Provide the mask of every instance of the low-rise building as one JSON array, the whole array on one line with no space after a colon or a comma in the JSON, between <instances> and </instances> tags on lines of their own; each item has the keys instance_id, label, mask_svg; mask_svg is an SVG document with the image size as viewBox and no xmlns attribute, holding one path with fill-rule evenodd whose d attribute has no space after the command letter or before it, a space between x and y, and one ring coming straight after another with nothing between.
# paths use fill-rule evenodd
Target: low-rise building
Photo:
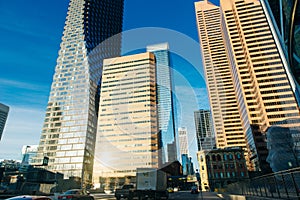
<instances>
[{"instance_id":1,"label":"low-rise building","mask_svg":"<svg viewBox=\"0 0 300 200\"><path fill-rule=\"evenodd\" d=\"M239 181L247 179L249 177L246 165L246 161L244 156L243 149L239 147L233 147L231 148L208 150L199 151L197 154L200 169L199 170L200 175L201 179L201 186L202 190L207 191L211 190L212 191L225 188L228 184Z\"/></svg>"}]
</instances>

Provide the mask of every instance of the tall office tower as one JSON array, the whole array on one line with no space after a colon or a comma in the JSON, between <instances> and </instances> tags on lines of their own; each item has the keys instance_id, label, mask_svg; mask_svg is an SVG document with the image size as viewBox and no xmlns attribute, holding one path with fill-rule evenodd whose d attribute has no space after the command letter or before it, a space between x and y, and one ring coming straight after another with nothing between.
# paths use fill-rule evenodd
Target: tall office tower
<instances>
[{"instance_id":1,"label":"tall office tower","mask_svg":"<svg viewBox=\"0 0 300 200\"><path fill-rule=\"evenodd\" d=\"M299 117L299 112L295 97L277 46L259 0L221 0L220 2L223 15L222 22L227 49L228 57L230 57L233 78L240 111L245 134L249 149L249 154L255 170L259 170L268 172L268 167L266 163L267 149L263 140L267 129L271 126L289 118Z\"/></svg>"},{"instance_id":2,"label":"tall office tower","mask_svg":"<svg viewBox=\"0 0 300 200\"><path fill-rule=\"evenodd\" d=\"M176 152L174 153L176 146L172 147L172 145L175 145L175 127L174 114L172 93L173 89L172 88L172 82L170 62L169 51L169 47L168 43L164 43L160 44L151 45L147 46L147 52L151 52L155 55L156 61L156 66L157 88L158 111L159 127L159 131L161 135L161 160L163 165L174 162L177 159Z\"/></svg>"},{"instance_id":3,"label":"tall office tower","mask_svg":"<svg viewBox=\"0 0 300 200\"><path fill-rule=\"evenodd\" d=\"M99 109L98 124L95 153L93 177L94 183L97 187L102 187L105 180L107 184L123 184L126 177L135 177L137 168L146 168L150 167L155 168L159 168L159 154L158 154L160 135L158 131L158 123L156 83L156 73L155 58L154 54L149 52L133 55L113 58L104 60Z\"/></svg>"},{"instance_id":4,"label":"tall office tower","mask_svg":"<svg viewBox=\"0 0 300 200\"><path fill-rule=\"evenodd\" d=\"M203 66L204 66L209 99L214 127L214 131L216 139L216 147L220 148L240 146L246 151L246 143L242 126L240 114L238 109L237 100L235 93L229 58L227 55L220 24L221 23L220 8L205 0L206 1L195 2L196 15L199 37L201 45Z\"/></svg>"},{"instance_id":5,"label":"tall office tower","mask_svg":"<svg viewBox=\"0 0 300 200\"><path fill-rule=\"evenodd\" d=\"M213 131L213 126L212 121L211 114L210 110L205 110L201 109L199 110L194 112L194 116L196 131L197 143L198 151L203 150L211 150L215 148L215 139Z\"/></svg>"},{"instance_id":6,"label":"tall office tower","mask_svg":"<svg viewBox=\"0 0 300 200\"><path fill-rule=\"evenodd\" d=\"M1 103L0 104L0 140L1 140L4 129L6 122L9 111L9 107Z\"/></svg>"},{"instance_id":7,"label":"tall office tower","mask_svg":"<svg viewBox=\"0 0 300 200\"><path fill-rule=\"evenodd\" d=\"M300 3L296 0L280 0L276 1L272 0L265 0L261 1L266 11L266 15L270 21L274 26L274 32L276 32L279 40L281 44L286 57L289 62L290 69L296 80L299 85L300 83L300 39L299 41L300 35ZM299 94L295 97L299 98ZM299 93L299 87L298 90ZM299 99L298 102L299 105Z\"/></svg>"},{"instance_id":8,"label":"tall office tower","mask_svg":"<svg viewBox=\"0 0 300 200\"><path fill-rule=\"evenodd\" d=\"M180 155L187 154L187 155L189 154L188 141L188 136L187 129L184 127L182 127L178 129L179 141L179 149Z\"/></svg>"},{"instance_id":9,"label":"tall office tower","mask_svg":"<svg viewBox=\"0 0 300 200\"><path fill-rule=\"evenodd\" d=\"M103 0L99 1L77 0L71 0L70 2L61 44L56 66L45 118L38 150L38 155L34 162L38 163L42 162L42 157L45 156L49 157L48 170L55 171L63 173L65 178L74 176L82 178L82 184L91 183L95 138L96 140L97 117L99 97L99 87L101 76L103 59L109 57L120 56L121 37L119 33L122 31L123 8L123 0Z\"/></svg>"}]
</instances>

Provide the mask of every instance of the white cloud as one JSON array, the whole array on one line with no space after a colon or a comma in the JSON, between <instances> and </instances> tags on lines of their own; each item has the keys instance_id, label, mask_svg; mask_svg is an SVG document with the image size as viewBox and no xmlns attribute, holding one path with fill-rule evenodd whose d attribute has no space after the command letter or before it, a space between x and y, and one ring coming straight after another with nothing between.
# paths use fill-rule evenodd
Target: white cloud
<instances>
[{"instance_id":1,"label":"white cloud","mask_svg":"<svg viewBox=\"0 0 300 200\"><path fill-rule=\"evenodd\" d=\"M24 82L15 80L3 79L0 78L0 83L2 86L14 88L24 89L37 91L41 91L48 90L48 87L44 86L44 85L28 83L29 82Z\"/></svg>"},{"instance_id":2,"label":"white cloud","mask_svg":"<svg viewBox=\"0 0 300 200\"><path fill-rule=\"evenodd\" d=\"M0 91L1 95L0 98L1 102L9 106L18 105L16 106L25 108L29 106L30 107L43 108L47 105L47 101L49 93L49 86L44 85L39 83L33 83L14 80L2 79L0 79Z\"/></svg>"},{"instance_id":3,"label":"white cloud","mask_svg":"<svg viewBox=\"0 0 300 200\"><path fill-rule=\"evenodd\" d=\"M12 106L10 109L7 122L0 142L0 159L12 159L21 160L21 150L23 145L29 145L38 144L45 112L44 110L35 109L27 107L28 108L20 107L16 107Z\"/></svg>"}]
</instances>

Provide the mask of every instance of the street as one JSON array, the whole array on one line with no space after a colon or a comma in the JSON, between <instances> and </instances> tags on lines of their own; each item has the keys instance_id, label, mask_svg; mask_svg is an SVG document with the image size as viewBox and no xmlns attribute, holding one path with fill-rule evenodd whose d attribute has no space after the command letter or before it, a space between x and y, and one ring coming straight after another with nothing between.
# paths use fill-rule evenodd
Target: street
<instances>
[{"instance_id":1,"label":"street","mask_svg":"<svg viewBox=\"0 0 300 200\"><path fill-rule=\"evenodd\" d=\"M191 194L190 191L179 191L181 192L172 193L170 194L169 199L172 200L215 200L220 199L218 200L222 199L220 198L214 193L208 192L204 192L197 194Z\"/></svg>"},{"instance_id":2,"label":"street","mask_svg":"<svg viewBox=\"0 0 300 200\"><path fill-rule=\"evenodd\" d=\"M188 191L178 191L180 192L170 193L169 199L172 200L215 200L220 199L218 200L222 199L218 197L215 193L209 192L205 192L197 194L192 194ZM95 200L101 199L102 200L115 200L115 198L113 194L93 194Z\"/></svg>"}]
</instances>

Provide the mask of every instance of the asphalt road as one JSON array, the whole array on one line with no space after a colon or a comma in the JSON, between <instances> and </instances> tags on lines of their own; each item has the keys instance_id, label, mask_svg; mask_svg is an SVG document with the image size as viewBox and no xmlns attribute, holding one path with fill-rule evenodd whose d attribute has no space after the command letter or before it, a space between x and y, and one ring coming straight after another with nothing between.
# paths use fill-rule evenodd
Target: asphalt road
<instances>
[{"instance_id":1,"label":"asphalt road","mask_svg":"<svg viewBox=\"0 0 300 200\"><path fill-rule=\"evenodd\" d=\"M207 192L203 192L198 194L191 194L190 191L181 191L179 192L178 192L170 194L169 199L172 200L222 200L216 194L216 193Z\"/></svg>"},{"instance_id":2,"label":"asphalt road","mask_svg":"<svg viewBox=\"0 0 300 200\"><path fill-rule=\"evenodd\" d=\"M180 191L178 192L170 193L169 198L169 200L222 200L215 194L217 193L205 192L197 194L192 194L188 191ZM115 200L115 198L113 194L93 194L95 200Z\"/></svg>"}]
</instances>

